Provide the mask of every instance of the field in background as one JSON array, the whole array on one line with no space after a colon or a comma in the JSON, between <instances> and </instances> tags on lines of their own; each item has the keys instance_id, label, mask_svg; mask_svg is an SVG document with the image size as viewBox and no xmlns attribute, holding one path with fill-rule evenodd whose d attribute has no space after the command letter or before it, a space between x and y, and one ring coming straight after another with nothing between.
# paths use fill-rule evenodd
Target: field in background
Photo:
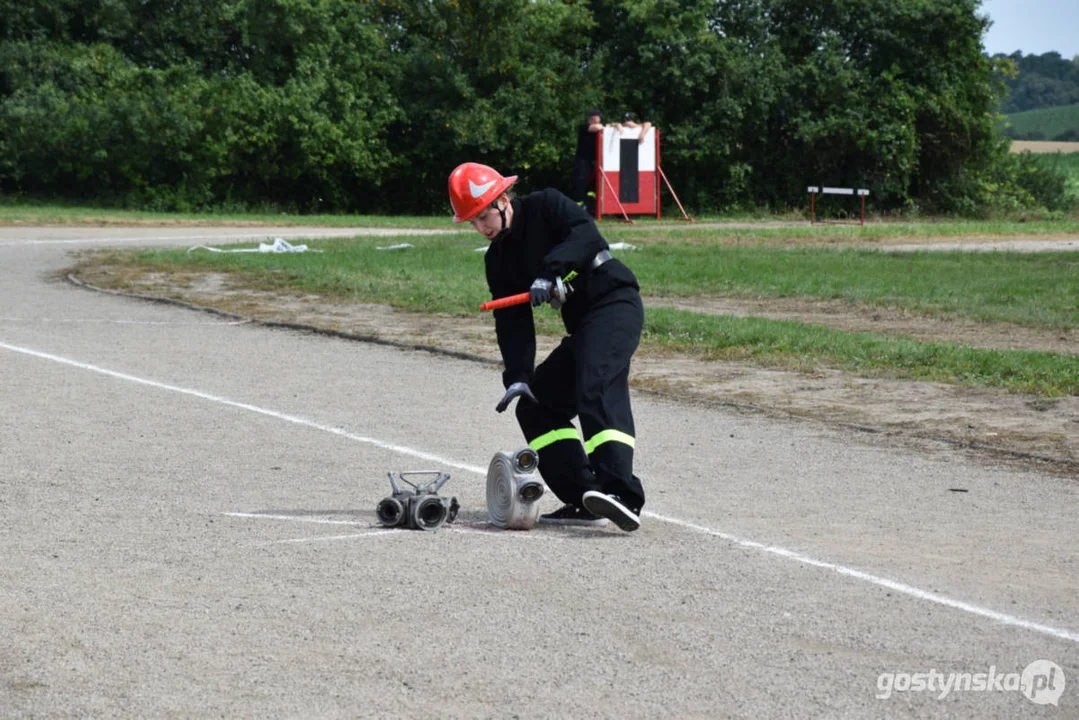
<instances>
[{"instance_id":1,"label":"field in background","mask_svg":"<svg viewBox=\"0 0 1079 720\"><path fill-rule=\"evenodd\" d=\"M1044 108L1007 115L1005 121L1007 134L1014 137L1029 138L1038 138L1046 140L1053 140L1069 132L1074 133L1079 137L1079 104Z\"/></svg>"},{"instance_id":2,"label":"field in background","mask_svg":"<svg viewBox=\"0 0 1079 720\"><path fill-rule=\"evenodd\" d=\"M1023 141L1017 140L1012 142L1011 149L1011 153L1018 153L1026 151L1037 154L1052 153L1072 154L1079 153L1079 142L1041 141Z\"/></svg>"}]
</instances>

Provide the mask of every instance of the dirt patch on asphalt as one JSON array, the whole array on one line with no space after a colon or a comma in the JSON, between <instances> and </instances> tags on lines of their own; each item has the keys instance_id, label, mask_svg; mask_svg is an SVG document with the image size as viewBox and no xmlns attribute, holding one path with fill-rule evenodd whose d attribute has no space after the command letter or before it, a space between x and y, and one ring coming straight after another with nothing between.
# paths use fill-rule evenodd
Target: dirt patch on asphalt
<instances>
[{"instance_id":1,"label":"dirt patch on asphalt","mask_svg":"<svg viewBox=\"0 0 1079 720\"><path fill-rule=\"evenodd\" d=\"M688 401L734 405L764 414L811 419L844 426L903 442L928 442L970 450L993 462L1035 463L1049 471L1079 477L1079 397L1043 398L990 388L975 388L886 377L866 377L824 367L805 371L763 368L739 362L701 360L643 349L636 355L631 381L636 388ZM260 291L238 285L227 275L140 272L85 261L72 272L75 278L94 287L173 300L213 308L265 322L296 324L381 342L438 349L496 363L500 360L490 314L462 317L405 312L381 305L332 303L319 296ZM1079 340L1071 330L1041 330L1004 324L921 316L899 310L852 305L844 302L713 298L687 300L645 298L646 307L668 306L709 313L794 320L854 331L907 336L921 340L954 342L986 347L1076 353ZM540 357L556 345L557 338L538 338Z\"/></svg>"}]
</instances>

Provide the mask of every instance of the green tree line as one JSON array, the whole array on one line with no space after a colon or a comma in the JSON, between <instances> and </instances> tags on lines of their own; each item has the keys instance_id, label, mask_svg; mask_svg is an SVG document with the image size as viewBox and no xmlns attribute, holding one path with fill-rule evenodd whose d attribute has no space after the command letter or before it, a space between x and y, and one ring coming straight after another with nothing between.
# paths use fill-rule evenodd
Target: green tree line
<instances>
[{"instance_id":1,"label":"green tree line","mask_svg":"<svg viewBox=\"0 0 1079 720\"><path fill-rule=\"evenodd\" d=\"M1029 161L1009 156L995 118L1005 85L981 44L988 23L977 0L617 0L230 0L0 0L0 192L159 209L276 208L300 212L447 213L446 179L456 163L473 159L522 176L523 190L548 185L568 189L576 129L588 107L598 104L610 118L632 110L662 129L662 165L684 203L698 211L801 207L809 184L869 187L875 211L912 210L968 214L1038 205L1047 177Z\"/></svg>"},{"instance_id":2,"label":"green tree line","mask_svg":"<svg viewBox=\"0 0 1079 720\"><path fill-rule=\"evenodd\" d=\"M1008 93L1001 106L1001 112L1008 114L1044 108L1069 105L1079 103L1079 55L1069 60L1065 59L1057 52L1050 52L1039 55L1025 55L1020 51L1007 55L995 55L993 59L998 62L1003 59L1010 60L1015 70L1001 74Z\"/></svg>"}]
</instances>

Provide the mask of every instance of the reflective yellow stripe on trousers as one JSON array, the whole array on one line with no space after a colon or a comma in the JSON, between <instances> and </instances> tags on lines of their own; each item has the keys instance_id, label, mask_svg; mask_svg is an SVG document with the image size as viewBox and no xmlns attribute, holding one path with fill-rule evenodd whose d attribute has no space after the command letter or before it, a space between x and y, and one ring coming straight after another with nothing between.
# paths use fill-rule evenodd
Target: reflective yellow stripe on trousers
<instances>
[{"instance_id":1,"label":"reflective yellow stripe on trousers","mask_svg":"<svg viewBox=\"0 0 1079 720\"><path fill-rule=\"evenodd\" d=\"M570 439L580 441L576 427L570 427L550 431L529 442L529 446L536 452L549 445L557 441Z\"/></svg>"},{"instance_id":2,"label":"reflective yellow stripe on trousers","mask_svg":"<svg viewBox=\"0 0 1079 720\"><path fill-rule=\"evenodd\" d=\"M606 442L615 441L623 443L632 448L636 447L634 437L623 432L611 429L600 432L585 442L585 449L587 454L591 455L595 448Z\"/></svg>"}]
</instances>

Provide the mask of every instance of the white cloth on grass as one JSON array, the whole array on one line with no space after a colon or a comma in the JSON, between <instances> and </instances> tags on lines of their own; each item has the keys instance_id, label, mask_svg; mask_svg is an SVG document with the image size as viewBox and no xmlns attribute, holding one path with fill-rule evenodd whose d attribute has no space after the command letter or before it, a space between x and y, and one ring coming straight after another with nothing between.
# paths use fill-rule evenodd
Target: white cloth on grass
<instances>
[{"instance_id":1,"label":"white cloth on grass","mask_svg":"<svg viewBox=\"0 0 1079 720\"><path fill-rule=\"evenodd\" d=\"M275 238L272 244L268 243L260 243L257 248L233 248L229 249L217 248L203 245L199 245L189 248L187 253L197 249L202 249L214 252L225 252L232 253L243 252L278 253L322 252L322 250L309 248L307 245L293 245L281 238Z\"/></svg>"}]
</instances>

